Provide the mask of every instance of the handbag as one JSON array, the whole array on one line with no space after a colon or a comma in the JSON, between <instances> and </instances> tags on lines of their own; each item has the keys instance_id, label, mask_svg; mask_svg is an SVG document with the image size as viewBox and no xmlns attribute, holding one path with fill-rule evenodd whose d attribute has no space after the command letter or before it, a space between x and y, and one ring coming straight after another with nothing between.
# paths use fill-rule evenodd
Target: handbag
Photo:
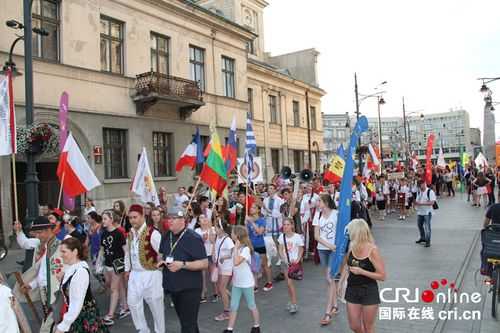
<instances>
[{"instance_id":1,"label":"handbag","mask_svg":"<svg viewBox=\"0 0 500 333\"><path fill-rule=\"evenodd\" d=\"M113 259L112 265L114 272L117 274L123 273L125 270L125 265L124 258L119 258L114 260Z\"/></svg>"},{"instance_id":2,"label":"handbag","mask_svg":"<svg viewBox=\"0 0 500 333\"><path fill-rule=\"evenodd\" d=\"M285 253L286 253L288 263L288 269L287 274L290 279L297 280L301 280L303 279L304 271L302 266L300 262L298 263L290 264L289 252L288 251L286 240L286 236L287 235L283 234L284 242Z\"/></svg>"},{"instance_id":3,"label":"handbag","mask_svg":"<svg viewBox=\"0 0 500 333\"><path fill-rule=\"evenodd\" d=\"M218 281L219 271L218 265L219 261L220 254L221 248L224 243L227 236L224 238L219 246L215 263L215 265L211 273L210 278L210 279L212 283L216 283Z\"/></svg>"}]
</instances>

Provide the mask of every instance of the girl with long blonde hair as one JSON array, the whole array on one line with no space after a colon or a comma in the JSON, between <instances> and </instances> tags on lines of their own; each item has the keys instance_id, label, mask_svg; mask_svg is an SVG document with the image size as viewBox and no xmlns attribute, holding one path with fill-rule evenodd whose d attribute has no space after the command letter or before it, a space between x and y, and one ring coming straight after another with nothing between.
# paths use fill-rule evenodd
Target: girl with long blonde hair
<instances>
[{"instance_id":1,"label":"girl with long blonde hair","mask_svg":"<svg viewBox=\"0 0 500 333\"><path fill-rule=\"evenodd\" d=\"M354 219L347 226L350 242L349 250L346 256L343 267L347 263L348 269L341 269L342 274L341 281L345 279L347 274L347 288L345 294L345 299L347 303L348 320L351 330L356 333L371 333L375 332L375 323L380 301L377 281L384 281L386 277L384 262L375 243L368 224L362 219Z\"/></svg>"}]
</instances>

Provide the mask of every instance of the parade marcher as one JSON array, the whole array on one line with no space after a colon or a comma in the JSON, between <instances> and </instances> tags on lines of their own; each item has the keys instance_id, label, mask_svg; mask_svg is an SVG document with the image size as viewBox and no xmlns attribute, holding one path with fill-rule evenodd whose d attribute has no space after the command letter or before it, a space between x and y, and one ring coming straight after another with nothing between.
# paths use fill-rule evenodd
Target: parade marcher
<instances>
[{"instance_id":1,"label":"parade marcher","mask_svg":"<svg viewBox=\"0 0 500 333\"><path fill-rule=\"evenodd\" d=\"M101 242L101 235L102 231L101 228L102 220L102 216L93 211L88 214L88 218L87 220L90 226L89 231L88 237L89 241L90 255L92 264L95 264L95 262L99 253L100 246Z\"/></svg>"},{"instance_id":2,"label":"parade marcher","mask_svg":"<svg viewBox=\"0 0 500 333\"><path fill-rule=\"evenodd\" d=\"M294 227L290 218L285 218L283 221L283 233L279 240L280 249L279 251L283 261L287 272L289 266L295 264L299 264L302 260L304 248L304 242L302 237L293 230ZM297 294L293 280L285 273L290 301L287 305L287 309L291 314L295 314L298 310Z\"/></svg>"},{"instance_id":3,"label":"parade marcher","mask_svg":"<svg viewBox=\"0 0 500 333\"><path fill-rule=\"evenodd\" d=\"M250 208L249 215L246 220L246 224L248 231L249 237L251 241L254 251L260 256L261 260L261 265L266 279L266 283L263 289L265 291L269 291L273 288L272 279L272 273L271 268L268 264L266 253L266 249L264 237L266 229L266 223L265 219L260 216L260 209L258 203L254 203ZM258 282L256 278L255 290L258 290Z\"/></svg>"},{"instance_id":4,"label":"parade marcher","mask_svg":"<svg viewBox=\"0 0 500 333\"><path fill-rule=\"evenodd\" d=\"M185 222L184 211L174 206L168 213L169 219L169 231L162 236L160 248L162 259L156 266L163 268L163 282L164 290L170 294L181 326L181 333L198 333L198 315L202 290L202 271L208 269L208 260L202 238L194 231L186 227Z\"/></svg>"},{"instance_id":5,"label":"parade marcher","mask_svg":"<svg viewBox=\"0 0 500 333\"><path fill-rule=\"evenodd\" d=\"M314 252L314 233L312 225L312 222L316 212L319 199L319 195L313 192L312 184L306 183L303 189L304 191L300 207L300 212L302 224L302 229L304 233L305 241L304 255L307 259L309 252Z\"/></svg>"},{"instance_id":6,"label":"parade marcher","mask_svg":"<svg viewBox=\"0 0 500 333\"><path fill-rule=\"evenodd\" d=\"M154 326L155 333L165 333L164 305L164 297L162 283L162 273L158 270L156 266L158 262L161 237L160 233L152 227L146 225L143 213L144 211L141 205L134 204L130 206L128 216L132 227L128 235L125 256L125 275L128 280L128 289L127 300L135 328L141 333L146 333L150 332L144 313L144 300L147 303L153 316Z\"/></svg>"},{"instance_id":7,"label":"parade marcher","mask_svg":"<svg viewBox=\"0 0 500 333\"><path fill-rule=\"evenodd\" d=\"M167 230L168 232L168 223L167 219L164 219L161 212L160 208L153 208L151 212L151 216L152 226L159 231L162 236Z\"/></svg>"},{"instance_id":8,"label":"parade marcher","mask_svg":"<svg viewBox=\"0 0 500 333\"><path fill-rule=\"evenodd\" d=\"M281 231L281 225L282 215L280 209L284 201L278 194L276 186L271 183L268 187L268 197L263 200L263 205L261 209L261 212L266 221L266 235L272 237L276 244L279 235Z\"/></svg>"},{"instance_id":9,"label":"parade marcher","mask_svg":"<svg viewBox=\"0 0 500 333\"><path fill-rule=\"evenodd\" d=\"M229 235L231 232L231 227L226 222L219 218L215 224L216 232L217 236L214 248L214 263L216 264L217 282L217 292L223 303L223 312L214 318L217 321L221 321L228 320L230 312L229 303L229 294L227 287L232 274L233 264L232 259L232 252L234 247L234 243Z\"/></svg>"},{"instance_id":10,"label":"parade marcher","mask_svg":"<svg viewBox=\"0 0 500 333\"><path fill-rule=\"evenodd\" d=\"M211 221L212 217L212 208L211 210L209 206L210 204L209 198L206 196L200 196L199 200L198 200L202 214L210 221Z\"/></svg>"},{"instance_id":11,"label":"parade marcher","mask_svg":"<svg viewBox=\"0 0 500 333\"><path fill-rule=\"evenodd\" d=\"M448 196L452 196L451 195L455 196L455 191L453 187L453 179L454 175L452 171L448 165L446 165L445 170L445 172L443 178L447 188L448 194Z\"/></svg>"},{"instance_id":12,"label":"parade marcher","mask_svg":"<svg viewBox=\"0 0 500 333\"><path fill-rule=\"evenodd\" d=\"M317 249L319 254L321 266L325 269L326 279L328 284L327 301L325 313L319 324L323 325L327 325L332 321L332 316L338 314L336 281L331 277L330 270L331 265L335 257L335 252L336 248L335 244L337 219L337 210L335 210L334 203L329 194L322 194L320 197L319 206L319 210L316 214L313 222L315 238L317 242Z\"/></svg>"},{"instance_id":13,"label":"parade marcher","mask_svg":"<svg viewBox=\"0 0 500 333\"><path fill-rule=\"evenodd\" d=\"M103 261L103 271L106 283L110 291L110 300L109 311L103 320L106 325L113 325L115 312L119 301L121 308L118 317L120 319L127 317L130 313L127 303L125 286L123 276L125 265L124 259L126 248L126 239L122 232L120 232L118 228L120 221L120 217L112 211L106 211L102 214L104 230L101 235L101 245L100 257L98 262Z\"/></svg>"},{"instance_id":14,"label":"parade marcher","mask_svg":"<svg viewBox=\"0 0 500 333\"><path fill-rule=\"evenodd\" d=\"M159 204L160 202L160 207L166 214L168 207L168 195L166 187L162 186L160 186L158 194Z\"/></svg>"},{"instance_id":15,"label":"parade marcher","mask_svg":"<svg viewBox=\"0 0 500 333\"><path fill-rule=\"evenodd\" d=\"M247 198L245 192L239 192L237 196L237 201L231 209L231 220L235 222L230 222L235 225L243 225L245 224L246 212L246 206Z\"/></svg>"},{"instance_id":16,"label":"parade marcher","mask_svg":"<svg viewBox=\"0 0 500 333\"><path fill-rule=\"evenodd\" d=\"M346 256L346 261L349 268L348 270L341 269L342 275L341 280L345 279L345 274L348 274L347 281L347 287L345 295L349 324L352 331L356 333L364 332L369 333L374 333L375 322L380 302L378 286L377 281L384 281L386 277L384 263L379 251L374 242L373 237L367 224L363 219L355 219L350 222L347 227L350 240L349 252Z\"/></svg>"},{"instance_id":17,"label":"parade marcher","mask_svg":"<svg viewBox=\"0 0 500 333\"><path fill-rule=\"evenodd\" d=\"M231 310L227 328L223 333L232 333L234 327L241 298L243 296L252 315L254 323L250 333L260 333L260 316L255 301L254 289L255 283L253 275L250 267L253 249L248 236L247 228L240 226L234 226L231 237L235 244L232 260L233 262L233 272L231 298Z\"/></svg>"},{"instance_id":18,"label":"parade marcher","mask_svg":"<svg viewBox=\"0 0 500 333\"><path fill-rule=\"evenodd\" d=\"M44 318L39 331L41 333L49 333L53 324L53 318L50 307L56 300L56 293L59 289L59 282L56 276L56 270L62 271L63 265L61 255L59 248L60 241L55 237L54 229L55 225L50 223L46 216L39 216L34 221L30 229L31 233L35 238L27 238L22 229L22 225L16 221L14 225L14 229L17 235L17 242L21 248L27 250L34 249L33 262L30 269L23 274L24 285L18 286L27 292L30 292L30 296L33 301L40 299L42 304ZM21 300L25 298L16 292L16 297Z\"/></svg>"},{"instance_id":19,"label":"parade marcher","mask_svg":"<svg viewBox=\"0 0 500 333\"><path fill-rule=\"evenodd\" d=\"M476 188L476 203L475 201L476 206L480 207L481 205L481 198L483 198L483 202L485 206L487 206L488 192L487 185L492 182L486 177L485 176L483 172L479 172L476 179L472 182L473 184Z\"/></svg>"},{"instance_id":20,"label":"parade marcher","mask_svg":"<svg viewBox=\"0 0 500 333\"><path fill-rule=\"evenodd\" d=\"M130 230L131 226L127 213L125 204L122 200L118 200L113 203L113 210L116 214L120 216L120 225L125 231L127 234Z\"/></svg>"},{"instance_id":21,"label":"parade marcher","mask_svg":"<svg viewBox=\"0 0 500 333\"><path fill-rule=\"evenodd\" d=\"M293 202L292 194L290 189L286 188L281 191L282 197L284 201L280 208L280 211L283 217L291 217L294 224L294 231L300 234L302 233L302 226L299 212L300 210L300 200L295 200L295 205L291 209L290 206Z\"/></svg>"},{"instance_id":22,"label":"parade marcher","mask_svg":"<svg viewBox=\"0 0 500 333\"><path fill-rule=\"evenodd\" d=\"M417 222L420 234L420 238L416 242L417 244L421 243L425 243L425 247L430 247L431 241L431 220L432 216L433 206L436 200L436 196L433 190L427 187L426 182L422 180L419 180L419 191L415 203L417 214Z\"/></svg>"},{"instance_id":23,"label":"parade marcher","mask_svg":"<svg viewBox=\"0 0 500 333\"><path fill-rule=\"evenodd\" d=\"M82 243L84 247L87 247L88 243L88 239L83 227L81 223L79 218L75 216L73 216L68 223L64 224L67 231L67 236L66 234L65 239L69 237L73 237L79 239L81 243Z\"/></svg>"},{"instance_id":24,"label":"parade marcher","mask_svg":"<svg viewBox=\"0 0 500 333\"><path fill-rule=\"evenodd\" d=\"M174 193L174 206L177 207L182 207L185 202L190 200L190 199L186 193L186 191L185 187L181 186L180 188L179 186L177 193Z\"/></svg>"},{"instance_id":25,"label":"parade marcher","mask_svg":"<svg viewBox=\"0 0 500 333\"><path fill-rule=\"evenodd\" d=\"M400 213L399 220L405 220L407 215L407 208L409 200L409 198L411 194L409 187L408 187L406 179L402 179L400 180L400 184L398 187L398 193L397 197Z\"/></svg>"},{"instance_id":26,"label":"parade marcher","mask_svg":"<svg viewBox=\"0 0 500 333\"><path fill-rule=\"evenodd\" d=\"M90 273L83 247L80 241L76 238L70 237L61 242L60 250L63 261L66 266L63 274L58 275L61 282L60 288L62 292L66 311L62 313L62 321L55 326L55 333L71 332L78 333L107 333L108 329L100 318L98 309L90 287Z\"/></svg>"},{"instance_id":27,"label":"parade marcher","mask_svg":"<svg viewBox=\"0 0 500 333\"><path fill-rule=\"evenodd\" d=\"M87 197L85 200L85 207L83 213L83 214L86 218L88 216L90 212L96 212L96 209L94 203L92 199Z\"/></svg>"},{"instance_id":28,"label":"parade marcher","mask_svg":"<svg viewBox=\"0 0 500 333\"><path fill-rule=\"evenodd\" d=\"M208 285L210 281L210 277L213 269L213 248L215 243L216 233L215 229L212 225L212 221L202 214L199 218L199 227L194 230L202 239L204 244L207 257L208 261L208 268L202 271L203 279L203 286L200 303L206 303L208 300ZM215 284L213 284L213 299L217 299L217 288Z\"/></svg>"}]
</instances>

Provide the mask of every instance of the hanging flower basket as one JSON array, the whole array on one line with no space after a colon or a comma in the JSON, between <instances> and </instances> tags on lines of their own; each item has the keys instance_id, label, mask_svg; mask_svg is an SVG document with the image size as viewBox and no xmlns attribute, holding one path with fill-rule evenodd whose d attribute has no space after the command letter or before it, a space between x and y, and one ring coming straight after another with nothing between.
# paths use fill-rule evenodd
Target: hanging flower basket
<instances>
[{"instance_id":1,"label":"hanging flower basket","mask_svg":"<svg viewBox=\"0 0 500 333\"><path fill-rule=\"evenodd\" d=\"M42 123L27 127L17 127L17 147L18 153L47 154L56 154L59 150L59 132L57 128L52 125L46 123Z\"/></svg>"}]
</instances>

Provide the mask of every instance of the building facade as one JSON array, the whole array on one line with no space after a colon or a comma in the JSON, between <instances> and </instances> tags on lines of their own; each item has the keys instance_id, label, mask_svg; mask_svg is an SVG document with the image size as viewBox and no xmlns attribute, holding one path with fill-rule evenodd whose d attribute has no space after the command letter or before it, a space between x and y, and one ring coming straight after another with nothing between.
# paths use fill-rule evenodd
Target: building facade
<instances>
[{"instance_id":1,"label":"building facade","mask_svg":"<svg viewBox=\"0 0 500 333\"><path fill-rule=\"evenodd\" d=\"M469 123L469 113L463 109L448 112L421 115L406 118L406 137L403 117L381 117L382 148L385 163L398 159L404 160L407 152L415 152L420 160L425 159L425 155L428 135L433 132L435 136L433 159L437 159L441 147L446 160L459 160L461 151L473 154L473 147L477 145L477 129L471 129ZM342 114L323 116L324 130L325 154L336 150L340 143L347 144L343 132L348 133L350 128L346 128L346 124L355 124L356 118L352 117L347 121L346 115ZM373 144L379 146L379 123L378 118L368 118L369 130L362 135L362 145Z\"/></svg>"},{"instance_id":2,"label":"building facade","mask_svg":"<svg viewBox=\"0 0 500 333\"><path fill-rule=\"evenodd\" d=\"M324 114L323 117L324 147L325 158L328 162L330 160L333 154L337 151L338 147L342 144L344 148L347 148L351 132L350 129L351 120L348 113L343 114Z\"/></svg>"},{"instance_id":3,"label":"building facade","mask_svg":"<svg viewBox=\"0 0 500 333\"><path fill-rule=\"evenodd\" d=\"M323 145L321 98L325 93L317 84L317 76L303 76L316 71L317 52L309 50L296 53L294 58L307 60L312 57L315 61L302 63L288 69L283 65L291 64L292 56L272 58L264 52L263 10L268 4L262 0L202 1L148 0L64 0L33 0L33 26L40 25L50 32L48 37L33 35L34 98L35 123L49 123L57 126L60 94L65 90L69 95L69 127L84 154L103 185L88 194L100 208L111 207L112 200L123 199L130 202L129 188L142 146L146 147L157 187L164 186L172 193L178 186L193 184L194 171L175 172L175 163L199 127L204 145L209 142L209 124L215 124L221 137L226 137L233 117L237 120L239 157L243 153L247 110L253 115L259 155L263 157L267 180L297 156L308 162L308 152L316 148L311 164L317 164ZM57 157L41 156L37 162L41 204L56 204L59 185L55 173ZM0 198L3 221L12 221L11 167L7 158L0 160L1 187ZM18 125L24 124L24 81L21 75L14 82L14 98ZM4 2L0 2L0 22L15 19L22 22L22 2ZM14 31L2 25L0 29L0 61L5 62L12 42L15 38ZM20 211L24 211L24 158L19 155L17 167ZM20 72L24 71L23 47L17 46L12 57ZM99 149L103 152L102 159L93 153Z\"/></svg>"}]
</instances>

